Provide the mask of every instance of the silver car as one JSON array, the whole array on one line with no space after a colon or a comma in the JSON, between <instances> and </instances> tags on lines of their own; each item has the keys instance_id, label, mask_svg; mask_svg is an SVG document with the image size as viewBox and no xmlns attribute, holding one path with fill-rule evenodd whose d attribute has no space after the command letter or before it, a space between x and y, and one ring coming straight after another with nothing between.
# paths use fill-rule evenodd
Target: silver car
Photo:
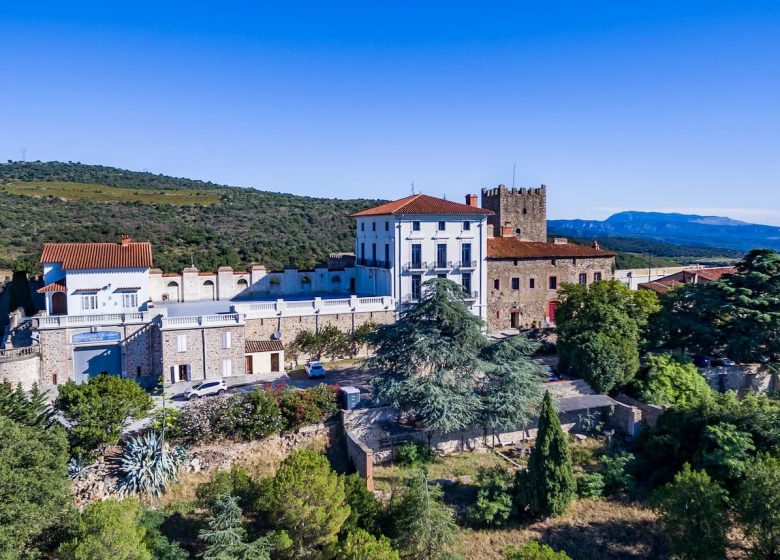
<instances>
[{"instance_id":1,"label":"silver car","mask_svg":"<svg viewBox=\"0 0 780 560\"><path fill-rule=\"evenodd\" d=\"M199 383L188 389L184 393L184 397L189 400L211 395L222 394L227 390L227 386L223 380L207 380Z\"/></svg>"}]
</instances>

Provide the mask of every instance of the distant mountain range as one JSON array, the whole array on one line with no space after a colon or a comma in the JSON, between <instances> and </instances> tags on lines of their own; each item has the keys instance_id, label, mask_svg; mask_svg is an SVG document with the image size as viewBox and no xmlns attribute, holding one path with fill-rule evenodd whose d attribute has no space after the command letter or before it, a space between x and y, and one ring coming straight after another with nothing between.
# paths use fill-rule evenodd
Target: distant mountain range
<instances>
[{"instance_id":1,"label":"distant mountain range","mask_svg":"<svg viewBox=\"0 0 780 560\"><path fill-rule=\"evenodd\" d=\"M551 235L567 236L587 239L617 237L646 239L668 243L699 247L711 247L732 249L746 251L756 248L768 248L780 250L780 227L747 223L726 217L691 215L672 213L625 211L613 215L603 221L593 220L548 220L548 230Z\"/></svg>"}]
</instances>

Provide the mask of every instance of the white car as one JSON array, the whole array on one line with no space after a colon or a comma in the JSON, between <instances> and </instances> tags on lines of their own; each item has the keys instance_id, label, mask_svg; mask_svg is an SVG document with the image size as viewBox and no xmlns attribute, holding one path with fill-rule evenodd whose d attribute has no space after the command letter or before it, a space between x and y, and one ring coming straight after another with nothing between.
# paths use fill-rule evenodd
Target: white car
<instances>
[{"instance_id":1,"label":"white car","mask_svg":"<svg viewBox=\"0 0 780 560\"><path fill-rule=\"evenodd\" d=\"M322 364L318 361L307 361L304 367L307 374L309 378L315 378L324 377L326 372Z\"/></svg>"},{"instance_id":2,"label":"white car","mask_svg":"<svg viewBox=\"0 0 780 560\"><path fill-rule=\"evenodd\" d=\"M228 388L223 380L206 380L195 385L184 392L184 397L189 400L211 395L220 394L224 393Z\"/></svg>"}]
</instances>

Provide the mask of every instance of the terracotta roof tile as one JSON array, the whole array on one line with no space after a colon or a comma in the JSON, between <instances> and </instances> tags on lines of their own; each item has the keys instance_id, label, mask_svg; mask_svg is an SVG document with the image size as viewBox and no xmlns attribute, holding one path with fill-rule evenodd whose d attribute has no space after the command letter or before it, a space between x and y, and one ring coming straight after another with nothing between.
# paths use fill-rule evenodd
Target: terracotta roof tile
<instances>
[{"instance_id":1,"label":"terracotta roof tile","mask_svg":"<svg viewBox=\"0 0 780 560\"><path fill-rule=\"evenodd\" d=\"M639 288L653 291L660 294L664 294L672 289L685 284L706 283L717 280L728 274L733 274L737 272L737 268L732 266L725 267L714 267L695 269L687 269L652 281L639 284Z\"/></svg>"},{"instance_id":2,"label":"terracotta roof tile","mask_svg":"<svg viewBox=\"0 0 780 560\"><path fill-rule=\"evenodd\" d=\"M52 283L42 287L37 290L37 293L56 292L67 292L66 284L65 284L64 280L59 280Z\"/></svg>"},{"instance_id":3,"label":"terracotta roof tile","mask_svg":"<svg viewBox=\"0 0 780 560\"><path fill-rule=\"evenodd\" d=\"M487 240L487 255L489 259L538 258L605 258L614 257L615 253L571 243L563 243L559 244L553 243L523 241L513 237L494 237Z\"/></svg>"},{"instance_id":4,"label":"terracotta roof tile","mask_svg":"<svg viewBox=\"0 0 780 560\"><path fill-rule=\"evenodd\" d=\"M245 353L271 352L284 351L283 343L279 340L245 340Z\"/></svg>"},{"instance_id":5,"label":"terracotta roof tile","mask_svg":"<svg viewBox=\"0 0 780 560\"><path fill-rule=\"evenodd\" d=\"M45 243L40 260L41 263L60 263L64 270L122 268L150 268L152 264L152 251L150 242L129 242L125 244L117 243Z\"/></svg>"},{"instance_id":6,"label":"terracotta roof tile","mask_svg":"<svg viewBox=\"0 0 780 560\"><path fill-rule=\"evenodd\" d=\"M384 204L352 214L352 217L358 217L382 215L408 214L415 215L485 215L494 214L490 210L446 200L423 194L416 194L395 201Z\"/></svg>"}]
</instances>

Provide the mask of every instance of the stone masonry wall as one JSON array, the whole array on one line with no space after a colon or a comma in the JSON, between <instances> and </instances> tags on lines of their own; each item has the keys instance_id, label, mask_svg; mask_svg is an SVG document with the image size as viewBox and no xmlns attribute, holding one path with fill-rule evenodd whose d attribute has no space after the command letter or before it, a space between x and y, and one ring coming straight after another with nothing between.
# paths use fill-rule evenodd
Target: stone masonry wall
<instances>
[{"instance_id":1,"label":"stone masonry wall","mask_svg":"<svg viewBox=\"0 0 780 560\"><path fill-rule=\"evenodd\" d=\"M40 385L40 368L41 362L37 353L32 355L9 360L0 361L0 382L7 381L15 386L19 384L26 390L31 389L32 385L36 383Z\"/></svg>"},{"instance_id":2,"label":"stone masonry wall","mask_svg":"<svg viewBox=\"0 0 780 560\"><path fill-rule=\"evenodd\" d=\"M69 352L67 331L63 329L55 330L43 330L39 332L39 337L41 352L41 384L45 385L65 383L71 376L71 366L69 362Z\"/></svg>"},{"instance_id":3,"label":"stone masonry wall","mask_svg":"<svg viewBox=\"0 0 780 560\"><path fill-rule=\"evenodd\" d=\"M481 204L483 208L494 211L495 215L488 217L488 223L493 226L493 236L501 236L501 226L508 222L511 226L513 234L520 239L532 241L547 242L546 201L546 187L532 188L509 189L502 184L498 187L491 189L483 189Z\"/></svg>"},{"instance_id":4,"label":"stone masonry wall","mask_svg":"<svg viewBox=\"0 0 780 560\"><path fill-rule=\"evenodd\" d=\"M164 331L161 334L163 373L166 385L170 383L174 377L178 381L178 366L190 364L191 368L191 380L195 381L210 378L223 378L223 360L232 359L232 368L231 375L236 376L245 374L245 339L244 328L239 325L213 328L172 330ZM223 332L231 332L231 348L223 348ZM178 340L180 336L185 336L187 340L186 350L180 353ZM204 362L204 347L205 351L206 362Z\"/></svg>"},{"instance_id":5,"label":"stone masonry wall","mask_svg":"<svg viewBox=\"0 0 780 560\"><path fill-rule=\"evenodd\" d=\"M558 288L564 283L576 283L580 273L587 273L589 283L593 282L595 273L599 272L604 280L612 278L612 270L613 258L546 259L489 259L488 264L488 332L497 332L511 328L511 313L515 306L520 313L519 325L525 328L530 327L534 323L540 325L548 319L548 303L557 300L557 291L548 289L550 276L556 276ZM512 278L519 278L519 290L512 289ZM494 290L495 280L499 280L499 290ZM535 288L529 288L531 278L535 283Z\"/></svg>"}]
</instances>

